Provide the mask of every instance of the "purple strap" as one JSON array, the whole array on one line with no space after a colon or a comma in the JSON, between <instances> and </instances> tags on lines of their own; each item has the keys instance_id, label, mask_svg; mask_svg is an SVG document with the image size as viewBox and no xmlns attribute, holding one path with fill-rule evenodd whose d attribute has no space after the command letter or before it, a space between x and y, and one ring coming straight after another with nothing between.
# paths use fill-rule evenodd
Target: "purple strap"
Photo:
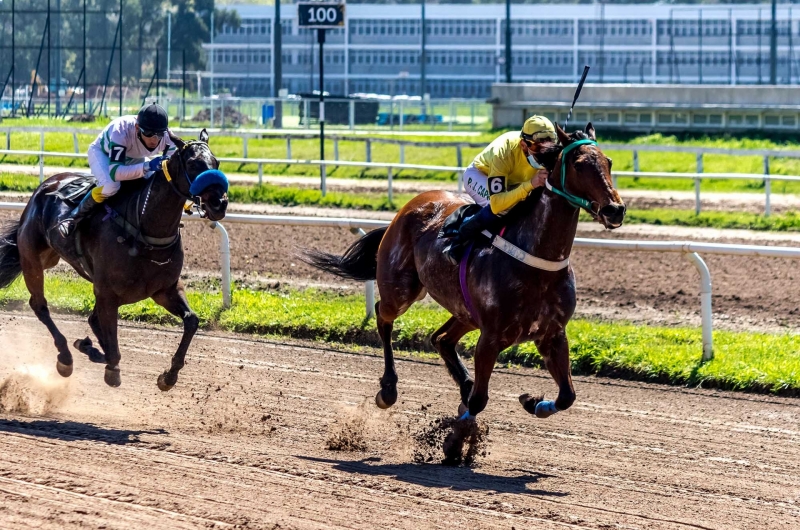
<instances>
[{"instance_id":1,"label":"purple strap","mask_svg":"<svg viewBox=\"0 0 800 530\"><path fill-rule=\"evenodd\" d=\"M470 243L464 252L459 265L459 277L460 285L465 304L473 320L477 324L478 322L477 314L472 299L468 290L467 279L467 269L469 260L474 243L475 242L470 242Z\"/></svg>"},{"instance_id":2,"label":"purple strap","mask_svg":"<svg viewBox=\"0 0 800 530\"><path fill-rule=\"evenodd\" d=\"M116 211L115 211L107 205L104 205L105 211L106 209L106 214L102 219L103 222L110 220L112 218L116 217L117 215Z\"/></svg>"}]
</instances>

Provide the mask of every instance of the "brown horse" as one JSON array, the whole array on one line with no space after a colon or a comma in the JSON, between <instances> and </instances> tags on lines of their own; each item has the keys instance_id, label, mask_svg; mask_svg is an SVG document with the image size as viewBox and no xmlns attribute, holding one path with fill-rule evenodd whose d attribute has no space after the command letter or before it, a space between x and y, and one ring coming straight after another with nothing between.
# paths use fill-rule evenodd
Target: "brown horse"
<instances>
[{"instance_id":1,"label":"brown horse","mask_svg":"<svg viewBox=\"0 0 800 530\"><path fill-rule=\"evenodd\" d=\"M64 377L70 376L73 369L73 359L66 339L52 320L44 293L44 272L64 259L84 278L92 282L96 303L88 321L104 353L93 348L91 340L76 341L74 345L92 361L106 364L104 380L109 386L119 386L121 382L119 369L120 355L117 334L118 310L120 306L150 298L184 322L184 333L170 368L158 377L158 387L165 391L175 385L191 340L198 327L198 318L189 306L180 277L183 263L183 252L179 229L186 200L192 199L199 204L203 215L212 220L221 220L225 215L227 204L226 184L214 183L191 195L190 190L198 175L220 165L208 147L208 135L204 128L198 141L185 142L176 136L170 136L178 149L167 162L166 171L158 171L153 177L124 183L120 192L105 202L109 209L98 211L84 221L70 238L62 238L57 229L58 221L73 207L55 193L75 183L91 187L85 175L69 173L58 174L44 181L33 194L22 214L20 221L7 228L0 237L0 288L7 287L21 272L31 296L30 307L52 335L58 352L56 369Z\"/></svg>"},{"instance_id":2,"label":"brown horse","mask_svg":"<svg viewBox=\"0 0 800 530\"><path fill-rule=\"evenodd\" d=\"M526 411L542 418L571 407L575 399L565 328L574 311L576 303L575 277L570 265L554 272L533 268L488 245L482 245L472 254L468 267L468 297L474 300L474 311L470 311L460 287L458 267L451 265L441 251L448 242L438 236L447 216L468 202L463 196L441 191L421 193L402 208L388 227L371 232L351 246L343 257L314 251L306 253L310 262L321 269L343 277L360 280L377 279L381 300L376 304L377 326L384 347L385 369L375 401L380 408L388 408L396 402L398 377L395 368L391 343L393 322L427 293L454 316L430 337L460 389L462 403L458 410L463 419L470 419L485 409L488 401L488 384L499 352L513 345L533 340L558 387L558 395L554 403L525 394L519 398ZM547 189L534 193L508 216L504 238L535 257L552 262L562 262L569 257L576 232L580 209L575 204L583 204L594 218L608 228L621 226L626 209L611 181L611 160L596 146L594 129L589 123L584 131L568 135L556 127L561 146L550 142L534 144L534 154L550 171ZM475 375L473 380L456 351L456 344L468 331L481 330L474 355Z\"/></svg>"}]
</instances>

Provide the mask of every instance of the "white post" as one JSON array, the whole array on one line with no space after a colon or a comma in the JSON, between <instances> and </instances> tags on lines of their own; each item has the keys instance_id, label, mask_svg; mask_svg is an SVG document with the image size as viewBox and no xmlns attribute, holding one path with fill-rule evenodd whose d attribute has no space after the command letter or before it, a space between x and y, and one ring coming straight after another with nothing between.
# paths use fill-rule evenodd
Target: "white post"
<instances>
[{"instance_id":1,"label":"white post","mask_svg":"<svg viewBox=\"0 0 800 530\"><path fill-rule=\"evenodd\" d=\"M222 294L223 294L223 307L228 309L231 305L231 279L230 250L229 237L227 231L220 222L212 222L212 228L216 229L220 234L220 246Z\"/></svg>"},{"instance_id":2,"label":"white post","mask_svg":"<svg viewBox=\"0 0 800 530\"><path fill-rule=\"evenodd\" d=\"M366 158L366 162L370 163L372 162L371 151L371 141L368 139L366 139L365 144L365 148L366 152L365 154Z\"/></svg>"},{"instance_id":3,"label":"white post","mask_svg":"<svg viewBox=\"0 0 800 530\"><path fill-rule=\"evenodd\" d=\"M287 135L286 138L286 158L290 160L291 158L292 160L291 141L291 137Z\"/></svg>"},{"instance_id":4,"label":"white post","mask_svg":"<svg viewBox=\"0 0 800 530\"><path fill-rule=\"evenodd\" d=\"M634 149L633 154L633 170L634 172L638 172L640 171L639 164L639 160L638 151Z\"/></svg>"},{"instance_id":5,"label":"white post","mask_svg":"<svg viewBox=\"0 0 800 530\"><path fill-rule=\"evenodd\" d=\"M367 281L365 284L366 318L370 319L374 317L375 298L374 281ZM350 229L353 234L357 234L362 237L366 235L366 232L361 228L352 228Z\"/></svg>"},{"instance_id":6,"label":"white post","mask_svg":"<svg viewBox=\"0 0 800 530\"><path fill-rule=\"evenodd\" d=\"M403 164L405 163L405 143L400 143L400 163Z\"/></svg>"},{"instance_id":7,"label":"white post","mask_svg":"<svg viewBox=\"0 0 800 530\"><path fill-rule=\"evenodd\" d=\"M338 137L334 137L333 139L334 153L334 160L338 161L339 159L339 141Z\"/></svg>"},{"instance_id":8,"label":"white post","mask_svg":"<svg viewBox=\"0 0 800 530\"><path fill-rule=\"evenodd\" d=\"M258 165L258 180L259 186L263 185L263 163L259 162Z\"/></svg>"},{"instance_id":9,"label":"white post","mask_svg":"<svg viewBox=\"0 0 800 530\"><path fill-rule=\"evenodd\" d=\"M459 144L456 147L456 165L458 168L462 168L462 148Z\"/></svg>"},{"instance_id":10,"label":"white post","mask_svg":"<svg viewBox=\"0 0 800 530\"><path fill-rule=\"evenodd\" d=\"M710 272L703 259L696 253L686 253L684 255L687 260L694 264L700 275L701 310L703 353L702 358L704 362L713 359L713 336L712 332L713 328L712 303L712 286Z\"/></svg>"},{"instance_id":11,"label":"white post","mask_svg":"<svg viewBox=\"0 0 800 530\"><path fill-rule=\"evenodd\" d=\"M392 167L388 167L387 169L388 185L388 199L391 204L393 201L393 187L392 189L393 176Z\"/></svg>"},{"instance_id":12,"label":"white post","mask_svg":"<svg viewBox=\"0 0 800 530\"><path fill-rule=\"evenodd\" d=\"M695 196L695 202L696 200L695 209L696 215L699 215L701 211L700 184L700 178L694 178ZM696 161L697 167L697 173L703 173L703 153L697 153Z\"/></svg>"},{"instance_id":13,"label":"white post","mask_svg":"<svg viewBox=\"0 0 800 530\"><path fill-rule=\"evenodd\" d=\"M77 133L73 132L73 141L74 153L79 153L79 144L77 136Z\"/></svg>"},{"instance_id":14,"label":"white post","mask_svg":"<svg viewBox=\"0 0 800 530\"><path fill-rule=\"evenodd\" d=\"M11 130L9 129L6 133L6 150L11 150Z\"/></svg>"},{"instance_id":15,"label":"white post","mask_svg":"<svg viewBox=\"0 0 800 530\"><path fill-rule=\"evenodd\" d=\"M400 99L399 104L399 130L403 132L404 122L404 101Z\"/></svg>"},{"instance_id":16,"label":"white post","mask_svg":"<svg viewBox=\"0 0 800 530\"><path fill-rule=\"evenodd\" d=\"M248 158L248 138L247 136L243 136L243 158Z\"/></svg>"},{"instance_id":17,"label":"white post","mask_svg":"<svg viewBox=\"0 0 800 530\"><path fill-rule=\"evenodd\" d=\"M326 164L323 162L320 167L321 171L321 195L324 197L326 194L327 189L326 188Z\"/></svg>"},{"instance_id":18,"label":"white post","mask_svg":"<svg viewBox=\"0 0 800 530\"><path fill-rule=\"evenodd\" d=\"M39 176L40 184L44 179L44 158L43 153L45 149L45 135L42 130L40 133L40 145L39 168Z\"/></svg>"},{"instance_id":19,"label":"white post","mask_svg":"<svg viewBox=\"0 0 800 530\"><path fill-rule=\"evenodd\" d=\"M769 217L771 214L771 185L769 161L769 158L766 154L763 158L764 171L765 195L765 217Z\"/></svg>"}]
</instances>

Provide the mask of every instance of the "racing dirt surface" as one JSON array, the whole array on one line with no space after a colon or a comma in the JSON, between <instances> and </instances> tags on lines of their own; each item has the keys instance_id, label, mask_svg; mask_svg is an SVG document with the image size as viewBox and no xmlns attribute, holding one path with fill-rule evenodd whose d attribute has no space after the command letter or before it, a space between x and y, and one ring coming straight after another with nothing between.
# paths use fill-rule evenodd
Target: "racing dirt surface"
<instances>
[{"instance_id":1,"label":"racing dirt surface","mask_svg":"<svg viewBox=\"0 0 800 530\"><path fill-rule=\"evenodd\" d=\"M521 392L554 394L554 384L545 372L525 369L499 370L493 375L489 406L479 419L488 432L485 451L471 467L445 467L436 462L417 463L415 435L440 417L455 414L458 392L438 359L398 358L400 400L391 410L381 411L372 404L384 362L371 350L343 351L312 343L262 340L229 334L202 333L195 339L176 388L162 394L154 384L180 339L177 331L124 325L120 330L122 387L113 390L103 383L103 367L76 356L74 376L62 380L55 372L55 349L43 326L29 312L0 314L0 529L129 528L315 528L764 529L796 528L800 513L800 410L796 399L679 388L588 377L576 377L577 403L569 410L543 421L526 414L516 399ZM87 335L88 324L70 317L56 316L57 323L70 341Z\"/></svg>"}]
</instances>

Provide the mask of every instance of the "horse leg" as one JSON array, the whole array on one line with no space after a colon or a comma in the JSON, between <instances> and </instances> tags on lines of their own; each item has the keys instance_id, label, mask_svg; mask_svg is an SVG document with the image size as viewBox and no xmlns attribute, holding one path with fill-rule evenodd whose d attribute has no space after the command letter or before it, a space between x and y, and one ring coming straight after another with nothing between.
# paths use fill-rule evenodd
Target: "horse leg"
<instances>
[{"instance_id":1,"label":"horse leg","mask_svg":"<svg viewBox=\"0 0 800 530\"><path fill-rule=\"evenodd\" d=\"M380 380L381 389L376 395L375 401L377 406L382 409L386 409L394 405L397 399L397 387L398 377L396 371L392 346L392 337L393 323L398 315L390 309L386 303L382 304L379 300L375 306L377 329L383 345L384 363L385 361L384 373Z\"/></svg>"},{"instance_id":2,"label":"horse leg","mask_svg":"<svg viewBox=\"0 0 800 530\"><path fill-rule=\"evenodd\" d=\"M452 316L448 321L432 334L431 343L443 359L450 374L459 386L461 397L461 414L466 410L466 404L472 390L474 382L456 349L457 342L468 332L475 328L458 320Z\"/></svg>"},{"instance_id":3,"label":"horse leg","mask_svg":"<svg viewBox=\"0 0 800 530\"><path fill-rule=\"evenodd\" d=\"M95 288L96 303L94 312L97 316L95 333L100 332L98 339L105 353L106 366L103 380L111 387L118 387L121 383L119 364L121 357L119 349L117 332L119 303L114 297L102 296Z\"/></svg>"},{"instance_id":4,"label":"horse leg","mask_svg":"<svg viewBox=\"0 0 800 530\"><path fill-rule=\"evenodd\" d=\"M484 410L488 402L488 390L489 382L498 356L501 351L510 345L510 342L502 341L495 337L490 337L483 331L476 345L475 358L475 374L473 387L467 403L468 408L461 417L463 419L473 419L476 415Z\"/></svg>"},{"instance_id":5,"label":"horse leg","mask_svg":"<svg viewBox=\"0 0 800 530\"><path fill-rule=\"evenodd\" d=\"M44 293L44 270L39 255L31 256L23 250L25 246L20 244L20 261L22 268L24 280L31 295L29 305L37 317L47 328L54 340L55 345L58 351L57 362L57 372L64 377L69 377L73 371L73 359L66 339L52 320Z\"/></svg>"},{"instance_id":6,"label":"horse leg","mask_svg":"<svg viewBox=\"0 0 800 530\"><path fill-rule=\"evenodd\" d=\"M171 287L152 296L153 300L172 314L182 319L184 326L184 332L178 348L172 359L171 366L169 370L163 372L157 379L158 388L163 391L168 391L175 385L178 379L178 374L185 364L185 356L193 337L199 326L199 319L189 306L182 284L178 282Z\"/></svg>"},{"instance_id":7,"label":"horse leg","mask_svg":"<svg viewBox=\"0 0 800 530\"><path fill-rule=\"evenodd\" d=\"M568 409L574 402L576 397L571 377L571 368L569 354L568 341L564 330L560 329L553 334L547 336L536 343L538 349L548 370L558 386L559 390L558 396L555 401L543 400L543 397L533 397L528 394L520 395L520 401L526 411L540 418L546 418L560 411Z\"/></svg>"},{"instance_id":8,"label":"horse leg","mask_svg":"<svg viewBox=\"0 0 800 530\"><path fill-rule=\"evenodd\" d=\"M105 356L101 351L94 347L91 339L87 336L86 338L77 340L75 341L74 346L81 352L88 356L89 360L94 363L100 363L105 364L106 361ZM101 348L105 350L105 346L102 339L102 332L100 328L99 321L96 308L94 308L88 319L88 322L93 332L97 338Z\"/></svg>"}]
</instances>

